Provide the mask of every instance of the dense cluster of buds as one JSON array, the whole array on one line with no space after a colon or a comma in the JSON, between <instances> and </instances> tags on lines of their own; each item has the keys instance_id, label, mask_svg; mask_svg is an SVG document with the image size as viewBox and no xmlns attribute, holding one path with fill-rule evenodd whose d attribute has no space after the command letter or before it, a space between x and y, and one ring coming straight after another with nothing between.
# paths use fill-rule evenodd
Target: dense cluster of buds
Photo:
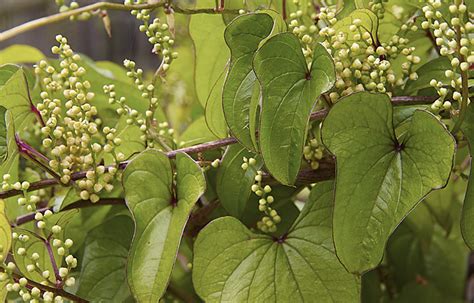
<instances>
[{"instance_id":1,"label":"dense cluster of buds","mask_svg":"<svg viewBox=\"0 0 474 303\"><path fill-rule=\"evenodd\" d=\"M319 161L323 158L323 154L324 150L323 148L318 142L316 138L312 138L314 139L309 140L308 144L304 147L303 151L303 155L305 159L309 164L313 170L315 170L319 168Z\"/></svg>"},{"instance_id":2,"label":"dense cluster of buds","mask_svg":"<svg viewBox=\"0 0 474 303\"><path fill-rule=\"evenodd\" d=\"M144 23L138 27L140 31L145 33L148 38L148 40L153 46L152 52L161 56L162 60L162 64L161 67L162 71L167 71L172 60L177 58L178 53L173 51L172 48L174 44L174 40L168 24L163 22L158 18L154 18L150 23L151 15L150 17L151 10L147 9L140 10L132 10L131 14L135 16L139 20ZM141 4L147 2L143 0L125 0L124 4L128 5Z\"/></svg>"},{"instance_id":3,"label":"dense cluster of buds","mask_svg":"<svg viewBox=\"0 0 474 303\"><path fill-rule=\"evenodd\" d=\"M115 153L115 148L121 144L121 140L115 137L115 129L107 127L100 130L101 120L96 118L97 109L93 104L94 93L90 91L91 83L83 78L86 72L84 67L80 66L80 56L74 53L68 44L66 38L59 35L55 38L60 44L52 48L52 52L61 58L58 71L54 66L43 60L35 67L35 73L41 77L44 87L40 95L42 100L37 106L45 123L41 130L44 137L42 144L44 149L50 151L53 158L47 163L60 177L60 181L64 184L70 184L72 173L87 170L87 178L76 182L82 199L89 199L93 202L99 201L99 193L103 190L110 191L114 188L111 183L116 175L117 169L106 169L101 163L103 152L112 155L117 163L124 160L123 154Z\"/></svg>"},{"instance_id":4,"label":"dense cluster of buds","mask_svg":"<svg viewBox=\"0 0 474 303\"><path fill-rule=\"evenodd\" d=\"M449 83L444 83L435 79L431 80L430 85L435 88L438 93L439 97L431 106L432 110L436 112L442 109L449 109L453 100L456 102L461 102L462 80L461 73L467 72L472 64L474 64L474 38L470 37L474 31L474 24L469 21L467 6L460 1L454 1L454 3L448 4L438 0L430 0L422 9L424 20L421 25L423 29L431 31L435 39L436 44L439 48L440 55L450 60L451 68L445 71L446 78L449 79Z\"/></svg>"}]
</instances>

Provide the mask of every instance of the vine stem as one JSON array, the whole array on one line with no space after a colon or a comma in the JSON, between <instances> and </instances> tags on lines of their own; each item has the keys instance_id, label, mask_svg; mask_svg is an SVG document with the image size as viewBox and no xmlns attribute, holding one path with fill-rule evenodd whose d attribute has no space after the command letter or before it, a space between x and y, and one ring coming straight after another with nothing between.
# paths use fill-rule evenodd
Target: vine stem
<instances>
[{"instance_id":1,"label":"vine stem","mask_svg":"<svg viewBox=\"0 0 474 303\"><path fill-rule=\"evenodd\" d=\"M49 259L52 266L56 281L56 288L60 289L62 287L63 283L63 281L59 273L59 270L55 260L54 254L51 245L49 241L50 239L49 237L46 239L44 239L44 243L46 248L48 252Z\"/></svg>"},{"instance_id":2,"label":"vine stem","mask_svg":"<svg viewBox=\"0 0 474 303\"><path fill-rule=\"evenodd\" d=\"M167 2L162 2L145 4L129 5L102 1L82 7L64 12L44 17L27 22L15 27L0 33L0 42L2 42L12 38L18 35L35 29L46 25L62 21L67 19L70 17L79 15L86 12L101 10L113 10L126 11L146 9L153 9L167 6ZM184 14L219 14L225 12L222 10L217 10L213 8L191 9L183 8L177 6L173 6L168 8L177 13ZM226 10L226 12L233 13L238 12L237 10Z\"/></svg>"},{"instance_id":3,"label":"vine stem","mask_svg":"<svg viewBox=\"0 0 474 303\"><path fill-rule=\"evenodd\" d=\"M215 149L237 143L238 141L234 136L226 138L208 142L167 152L166 154L168 158L174 158L179 153L193 154ZM392 104L396 106L407 105L413 105L430 104L438 97L432 96L401 96L392 98ZM57 185L59 184L59 180L51 178L52 179L45 179L31 183L28 191L32 191ZM313 121L322 120L328 114L328 110L321 110L311 113L310 120ZM22 194L21 190L10 189L6 191L0 192L0 199L4 199L10 197ZM71 182L85 178L87 171L82 171L71 174ZM120 162L117 167L119 169L123 169L128 165L129 161ZM106 170L116 166L112 165L106 167Z\"/></svg>"},{"instance_id":4,"label":"vine stem","mask_svg":"<svg viewBox=\"0 0 474 303\"><path fill-rule=\"evenodd\" d=\"M31 289L35 287L39 289L44 293L45 292L51 292L62 297L70 300L74 302L83 303L87 303L88 301L75 295L65 291L63 289L59 289L40 284L34 281L27 279L27 288ZM15 273L13 273L13 279L18 283L20 279L25 277L23 277Z\"/></svg>"}]
</instances>

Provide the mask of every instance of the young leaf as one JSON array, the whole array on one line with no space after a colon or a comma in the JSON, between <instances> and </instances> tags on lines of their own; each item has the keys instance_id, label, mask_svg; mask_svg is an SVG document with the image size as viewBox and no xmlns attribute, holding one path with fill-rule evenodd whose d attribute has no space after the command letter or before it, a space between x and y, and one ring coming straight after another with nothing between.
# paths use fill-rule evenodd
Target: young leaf
<instances>
[{"instance_id":1,"label":"young leaf","mask_svg":"<svg viewBox=\"0 0 474 303\"><path fill-rule=\"evenodd\" d=\"M83 257L81 260L82 265L80 275L80 282L77 294L81 297L91 301L112 302L124 302L132 296L127 283L126 272L126 267L128 252L133 233L133 221L127 216L121 215L105 221L99 226L90 231L86 239Z\"/></svg>"},{"instance_id":2,"label":"young leaf","mask_svg":"<svg viewBox=\"0 0 474 303\"><path fill-rule=\"evenodd\" d=\"M271 33L273 26L273 19L268 14L260 13L258 14L249 14L240 16L233 20L227 27L224 34L227 45L231 52L231 61L230 69L225 82L222 103L223 108L227 124L231 132L243 145L249 149L256 149L254 134L252 135L250 130L252 122L254 125L256 121L251 121L250 118L257 110L258 102L251 102L260 96L254 94L254 87L257 82L256 78L252 65L253 57L261 42Z\"/></svg>"},{"instance_id":3,"label":"young leaf","mask_svg":"<svg viewBox=\"0 0 474 303\"><path fill-rule=\"evenodd\" d=\"M255 183L256 170L250 168L246 170L242 170L243 157L253 157L257 159L257 163L256 168L259 169L263 164L260 158L255 155L239 144L235 144L228 147L225 153L221 164L217 172L216 189L221 205L226 209L229 214L240 219L244 212L251 193L251 186Z\"/></svg>"},{"instance_id":4,"label":"young leaf","mask_svg":"<svg viewBox=\"0 0 474 303\"><path fill-rule=\"evenodd\" d=\"M303 147L306 136L310 113L318 97L331 88L335 80L335 72L333 63L330 56L322 45L318 44L313 51L313 61L309 70L298 38L290 33L282 33L270 38L257 52L254 59L254 68L262 90L262 109L259 138L261 152L266 166L271 174L280 182L286 185L290 185L295 181L300 167Z\"/></svg>"},{"instance_id":5,"label":"young leaf","mask_svg":"<svg viewBox=\"0 0 474 303\"><path fill-rule=\"evenodd\" d=\"M337 169L334 217L334 240L338 257L350 272L361 273L376 266L381 260L386 241L395 228L420 200L432 190L445 186L451 171L455 146L454 139L438 119L428 112L418 110L414 113L407 131L401 138L396 138L393 126L392 107L389 96L382 94L358 93L339 101L331 110L323 123L322 132L323 142L330 152L336 156Z\"/></svg>"},{"instance_id":6,"label":"young leaf","mask_svg":"<svg viewBox=\"0 0 474 303\"><path fill-rule=\"evenodd\" d=\"M162 296L166 289L180 243L185 224L195 203L205 190L205 179L199 166L188 155L179 153L176 157L176 190L173 185L173 172L170 160L161 152L154 150L146 150L133 159L126 168L123 175L123 183L127 205L132 213L135 223L135 234L130 251L127 275L132 294L139 302L157 302Z\"/></svg>"},{"instance_id":7,"label":"young leaf","mask_svg":"<svg viewBox=\"0 0 474 303\"><path fill-rule=\"evenodd\" d=\"M205 302L313 302L316 297L319 302L359 302L358 278L348 273L339 262L335 256L331 230L331 220L333 189L333 181L319 183L313 188L310 197L303 210L287 234L279 238L253 233L235 218L227 217L216 219L202 230L195 243L193 281L197 292Z\"/></svg>"}]
</instances>

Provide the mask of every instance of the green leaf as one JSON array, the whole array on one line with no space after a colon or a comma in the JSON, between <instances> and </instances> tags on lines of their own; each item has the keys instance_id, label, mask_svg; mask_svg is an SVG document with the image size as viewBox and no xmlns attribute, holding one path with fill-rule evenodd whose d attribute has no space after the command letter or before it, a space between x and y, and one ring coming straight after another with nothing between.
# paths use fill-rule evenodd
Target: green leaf
<instances>
[{"instance_id":1,"label":"green leaf","mask_svg":"<svg viewBox=\"0 0 474 303\"><path fill-rule=\"evenodd\" d=\"M179 139L180 144L183 143L182 147L190 146L218 139L209 129L207 125L204 117L201 117L192 122L181 135Z\"/></svg>"},{"instance_id":2,"label":"green leaf","mask_svg":"<svg viewBox=\"0 0 474 303\"><path fill-rule=\"evenodd\" d=\"M155 150L146 150L131 161L124 171L123 179L126 201L135 221L135 234L130 251L127 275L132 293L137 300L143 302L157 302L165 292L174 263L186 222L195 203L205 190L205 179L199 166L188 156L180 153L176 157L176 188L173 187L173 171L170 160L162 153Z\"/></svg>"},{"instance_id":3,"label":"green leaf","mask_svg":"<svg viewBox=\"0 0 474 303\"><path fill-rule=\"evenodd\" d=\"M253 57L258 48L260 43L271 33L274 23L272 18L267 14L260 13L243 15L236 18L228 25L224 34L227 45L231 52L231 58L230 69L224 85L222 100L222 104L227 124L231 132L243 145L249 149L256 149L255 138L255 133L251 134L251 124L256 124L255 120L250 120L250 116L255 116L259 102L252 102L253 100L258 99L259 95L254 93L254 86L258 83L252 65Z\"/></svg>"},{"instance_id":4,"label":"green leaf","mask_svg":"<svg viewBox=\"0 0 474 303\"><path fill-rule=\"evenodd\" d=\"M235 144L228 147L224 155L220 166L217 173L216 184L216 191L221 204L229 214L237 218L241 218L245 210L251 194L251 186L255 183L256 170L254 169L243 170L241 166L243 162L243 157L253 157L257 159L256 169L261 169L263 163L260 158L255 155L239 144ZM258 204L254 205L256 209Z\"/></svg>"},{"instance_id":5,"label":"green leaf","mask_svg":"<svg viewBox=\"0 0 474 303\"><path fill-rule=\"evenodd\" d=\"M420 67L416 71L419 76L417 80L409 80L404 89L405 94L411 94L416 92L421 89L430 87L430 80L435 79L444 83L448 83L451 81L445 75L445 71L452 68L451 65L450 60L445 57L439 57L428 62Z\"/></svg>"},{"instance_id":6,"label":"green leaf","mask_svg":"<svg viewBox=\"0 0 474 303\"><path fill-rule=\"evenodd\" d=\"M19 153L15 138L15 134L14 119L11 111L7 110L4 117L5 121L6 129L6 135L7 157L0 165L0 175L10 174L12 180L18 180L19 160ZM6 206L6 215L8 219L13 220L21 214L25 212L24 207L20 207L17 202L17 197L12 197L5 199Z\"/></svg>"},{"instance_id":7,"label":"green leaf","mask_svg":"<svg viewBox=\"0 0 474 303\"><path fill-rule=\"evenodd\" d=\"M224 40L224 36L225 24L221 15L199 14L191 16L189 27L189 32L194 44L195 54L195 73L194 78L197 97L202 106L211 114L220 118L215 120L210 118L207 120L210 130L216 135L223 138L227 135L225 122L222 109L222 86L225 69L229 58L229 53ZM215 7L215 2L212 0L199 1L199 7ZM206 106L207 102L211 102L214 106ZM211 92L214 87L214 93L211 97ZM218 79L222 77L220 84Z\"/></svg>"},{"instance_id":8,"label":"green leaf","mask_svg":"<svg viewBox=\"0 0 474 303\"><path fill-rule=\"evenodd\" d=\"M463 205L461 220L461 229L463 237L467 245L474 251L474 174L472 156L474 148L474 107L468 106L464 122L461 127L464 135L467 139L471 156L471 163L469 180Z\"/></svg>"},{"instance_id":9,"label":"green leaf","mask_svg":"<svg viewBox=\"0 0 474 303\"><path fill-rule=\"evenodd\" d=\"M10 249L12 242L12 236L11 227L5 213L5 203L4 201L0 201L0 264L2 264L5 260L10 250ZM0 297L1 299L1 294Z\"/></svg>"},{"instance_id":10,"label":"green leaf","mask_svg":"<svg viewBox=\"0 0 474 303\"><path fill-rule=\"evenodd\" d=\"M316 184L303 210L286 235L280 238L272 238L271 236L253 233L235 218L227 217L216 219L205 227L200 233L195 243L194 253L193 280L197 292L205 302L314 302L315 298L321 302L359 302L359 286L358 278L350 274L344 269L335 256L331 230L331 220L333 189L333 181Z\"/></svg>"},{"instance_id":11,"label":"green leaf","mask_svg":"<svg viewBox=\"0 0 474 303\"><path fill-rule=\"evenodd\" d=\"M15 263L19 271L27 278L39 283L45 280L42 276L40 272L36 271L30 272L27 271L27 265L32 264L31 255L34 253L39 253L40 258L36 261L42 271L46 270L50 272L50 276L48 279L53 285L56 281L54 271L47 247L46 243L51 247L56 265L57 267L62 259L62 257L57 254L57 250L52 245L52 240L46 240L37 237L37 235L31 231L17 228L13 230L18 234L23 234L28 236L30 240L25 243L18 240L14 241L13 242L12 250ZM18 255L17 250L22 247L26 249L26 255Z\"/></svg>"},{"instance_id":12,"label":"green leaf","mask_svg":"<svg viewBox=\"0 0 474 303\"><path fill-rule=\"evenodd\" d=\"M127 283L126 272L126 267L129 247L133 234L133 221L127 216L121 215L105 221L100 225L88 233L85 244L85 248L81 262L82 263L80 275L79 286L77 294L81 297L90 301L111 302L124 302L132 296Z\"/></svg>"},{"instance_id":13,"label":"green leaf","mask_svg":"<svg viewBox=\"0 0 474 303\"><path fill-rule=\"evenodd\" d=\"M336 33L342 32L347 34L347 41L355 41L354 35L360 33L357 31L352 31L348 28L353 24L353 20L360 19L361 21L360 27L364 30L371 34L374 44L377 45L379 44L378 34L379 22L378 17L371 11L367 9L357 9L352 11L348 16L336 22L332 27Z\"/></svg>"},{"instance_id":14,"label":"green leaf","mask_svg":"<svg viewBox=\"0 0 474 303\"><path fill-rule=\"evenodd\" d=\"M32 104L30 98L28 86L25 73L21 67L9 65L4 65L0 67L0 72L5 71L11 75L7 79L3 79L4 83L0 88L0 105L11 111L14 118L14 123L15 127L18 131L22 131L27 126L31 124L35 116L32 110Z\"/></svg>"},{"instance_id":15,"label":"green leaf","mask_svg":"<svg viewBox=\"0 0 474 303\"><path fill-rule=\"evenodd\" d=\"M205 120L208 127L215 136L220 138L224 138L228 136L228 131L222 106L223 84L224 86L225 75L228 67L226 66L224 71L221 74L216 82L213 86L209 94L205 107Z\"/></svg>"},{"instance_id":16,"label":"green leaf","mask_svg":"<svg viewBox=\"0 0 474 303\"><path fill-rule=\"evenodd\" d=\"M376 266L382 258L385 242L396 227L418 202L433 189L441 188L446 185L452 166L455 144L454 140L443 124L433 114L420 110L414 113L408 128L401 138L396 138L393 126L392 107L390 98L383 94L357 93L345 98L334 105L323 123L322 132L323 142L330 152L336 156L337 167L334 218L334 239L338 257L350 272L361 273Z\"/></svg>"},{"instance_id":17,"label":"green leaf","mask_svg":"<svg viewBox=\"0 0 474 303\"><path fill-rule=\"evenodd\" d=\"M309 70L298 39L292 33L282 33L270 38L257 52L254 59L254 68L262 90L262 108L259 138L261 152L266 166L271 174L281 183L289 185L295 181L300 167L303 147L305 140L311 111L319 96L331 88L335 80L335 72L333 62L323 45L317 44L313 52L313 62Z\"/></svg>"},{"instance_id":18,"label":"green leaf","mask_svg":"<svg viewBox=\"0 0 474 303\"><path fill-rule=\"evenodd\" d=\"M35 63L39 61L45 57L43 53L37 49L28 45L24 45L19 44L15 45L12 45L0 51L0 65L11 63Z\"/></svg>"}]
</instances>

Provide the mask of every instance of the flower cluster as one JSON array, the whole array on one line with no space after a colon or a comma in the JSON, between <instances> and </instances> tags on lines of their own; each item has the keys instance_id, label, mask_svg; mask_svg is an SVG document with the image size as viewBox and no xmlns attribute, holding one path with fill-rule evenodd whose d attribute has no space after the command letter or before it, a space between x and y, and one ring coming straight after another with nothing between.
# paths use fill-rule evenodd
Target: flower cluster
<instances>
[{"instance_id":1,"label":"flower cluster","mask_svg":"<svg viewBox=\"0 0 474 303\"><path fill-rule=\"evenodd\" d=\"M177 52L173 52L172 47L174 44L174 40L168 24L163 22L159 18L155 18L150 23L150 14L151 10L147 9L140 10L132 10L131 14L136 16L137 19L142 21L144 23L139 28L139 30L147 35L149 41L153 46L152 52L161 55L162 60L161 71L167 71L172 60L177 58L178 54ZM129 5L145 3L147 1L141 0L125 0L123 4Z\"/></svg>"},{"instance_id":2,"label":"flower cluster","mask_svg":"<svg viewBox=\"0 0 474 303\"><path fill-rule=\"evenodd\" d=\"M341 96L345 96L358 91L365 91L385 93L391 94L396 88L403 87L407 79L416 80L418 76L414 69L414 65L421 63L420 57L413 55L415 47L408 47L409 40L403 37L407 35L408 31L418 31L417 25L403 25L398 35L394 35L390 41L381 43L373 34L366 30L360 19L354 19L349 27L349 32L337 32L330 27L323 28L319 32L321 36L325 37L323 44L333 55L336 71L337 78L334 91L330 95L330 99L334 102L338 100ZM391 60L403 55L406 59L402 64L402 75L397 75L391 66Z\"/></svg>"},{"instance_id":3,"label":"flower cluster","mask_svg":"<svg viewBox=\"0 0 474 303\"><path fill-rule=\"evenodd\" d=\"M474 24L468 20L468 10L466 5L458 1L449 5L438 0L431 0L422 9L424 20L421 25L423 29L431 31L435 39L436 44L439 48L440 55L450 60L451 68L445 71L446 78L449 79L449 83L444 83L435 79L431 80L430 85L437 90L439 97L431 106L432 110L436 112L442 109L449 109L451 106L451 101L460 102L462 98L460 92L463 90L461 73L468 71L470 65L474 64L474 38L470 37L474 31ZM447 90L450 86L452 94Z\"/></svg>"},{"instance_id":4,"label":"flower cluster","mask_svg":"<svg viewBox=\"0 0 474 303\"><path fill-rule=\"evenodd\" d=\"M290 13L289 27L292 31L300 40L303 46L302 48L304 56L309 60L311 60L313 46L314 48L315 39L311 36L318 31L318 27L313 24L309 26L306 26L303 18L304 14L301 8L301 4L299 0L295 0L294 3L297 9L295 12ZM331 13L330 18L331 22L334 18L334 13ZM329 19L325 19L328 23L329 23ZM312 17L316 19L316 15Z\"/></svg>"},{"instance_id":5,"label":"flower cluster","mask_svg":"<svg viewBox=\"0 0 474 303\"><path fill-rule=\"evenodd\" d=\"M63 184L69 184L74 172L87 170L87 178L76 182L81 198L95 202L99 201L99 194L102 190L111 191L113 187L111 182L116 175L117 169L106 169L101 163L103 153L111 154L117 163L123 159L123 154L113 152L115 147L121 144L121 140L115 137L115 129L106 127L100 132L100 120L96 118L98 109L92 104L94 93L90 91L91 83L83 78L86 73L85 67L80 66L80 56L74 53L68 43L66 38L59 35L55 38L60 44L52 48L52 53L60 56L59 70L42 59L35 68L35 73L42 77L44 88L40 95L42 101L36 106L45 122L45 126L41 130L44 137L42 144L43 148L49 151L53 157L49 162L49 166L60 175L60 179Z\"/></svg>"},{"instance_id":6,"label":"flower cluster","mask_svg":"<svg viewBox=\"0 0 474 303\"><path fill-rule=\"evenodd\" d=\"M263 232L267 233L276 232L277 230L277 224L281 222L281 218L275 209L270 206L274 201L274 197L270 194L272 190L271 186L267 185L264 186L262 183L263 172L257 169L255 179L255 183L251 187L252 192L260 198L258 207L260 211L264 213L264 215L261 220L257 222L257 228ZM246 159L248 158L244 157L242 167L243 170L252 169L256 170L256 165L257 163L256 159L252 158Z\"/></svg>"},{"instance_id":7,"label":"flower cluster","mask_svg":"<svg viewBox=\"0 0 474 303\"><path fill-rule=\"evenodd\" d=\"M313 170L315 170L319 168L319 161L322 159L323 155L323 148L318 142L316 138L312 138L304 148L303 150L303 154L305 159L310 165Z\"/></svg>"},{"instance_id":8,"label":"flower cluster","mask_svg":"<svg viewBox=\"0 0 474 303\"><path fill-rule=\"evenodd\" d=\"M376 14L379 19L383 19L384 17L385 12L384 3L388 2L388 0L373 0L368 3L371 10Z\"/></svg>"},{"instance_id":9,"label":"flower cluster","mask_svg":"<svg viewBox=\"0 0 474 303\"><path fill-rule=\"evenodd\" d=\"M30 183L26 181L22 182L16 182L12 184L10 182L11 177L10 174L3 174L2 189L4 191L12 189L16 190L21 191L21 196L17 200L19 206L25 206L29 212L36 210L36 206L39 201L40 203L40 196L28 193L28 189L30 188Z\"/></svg>"}]
</instances>

